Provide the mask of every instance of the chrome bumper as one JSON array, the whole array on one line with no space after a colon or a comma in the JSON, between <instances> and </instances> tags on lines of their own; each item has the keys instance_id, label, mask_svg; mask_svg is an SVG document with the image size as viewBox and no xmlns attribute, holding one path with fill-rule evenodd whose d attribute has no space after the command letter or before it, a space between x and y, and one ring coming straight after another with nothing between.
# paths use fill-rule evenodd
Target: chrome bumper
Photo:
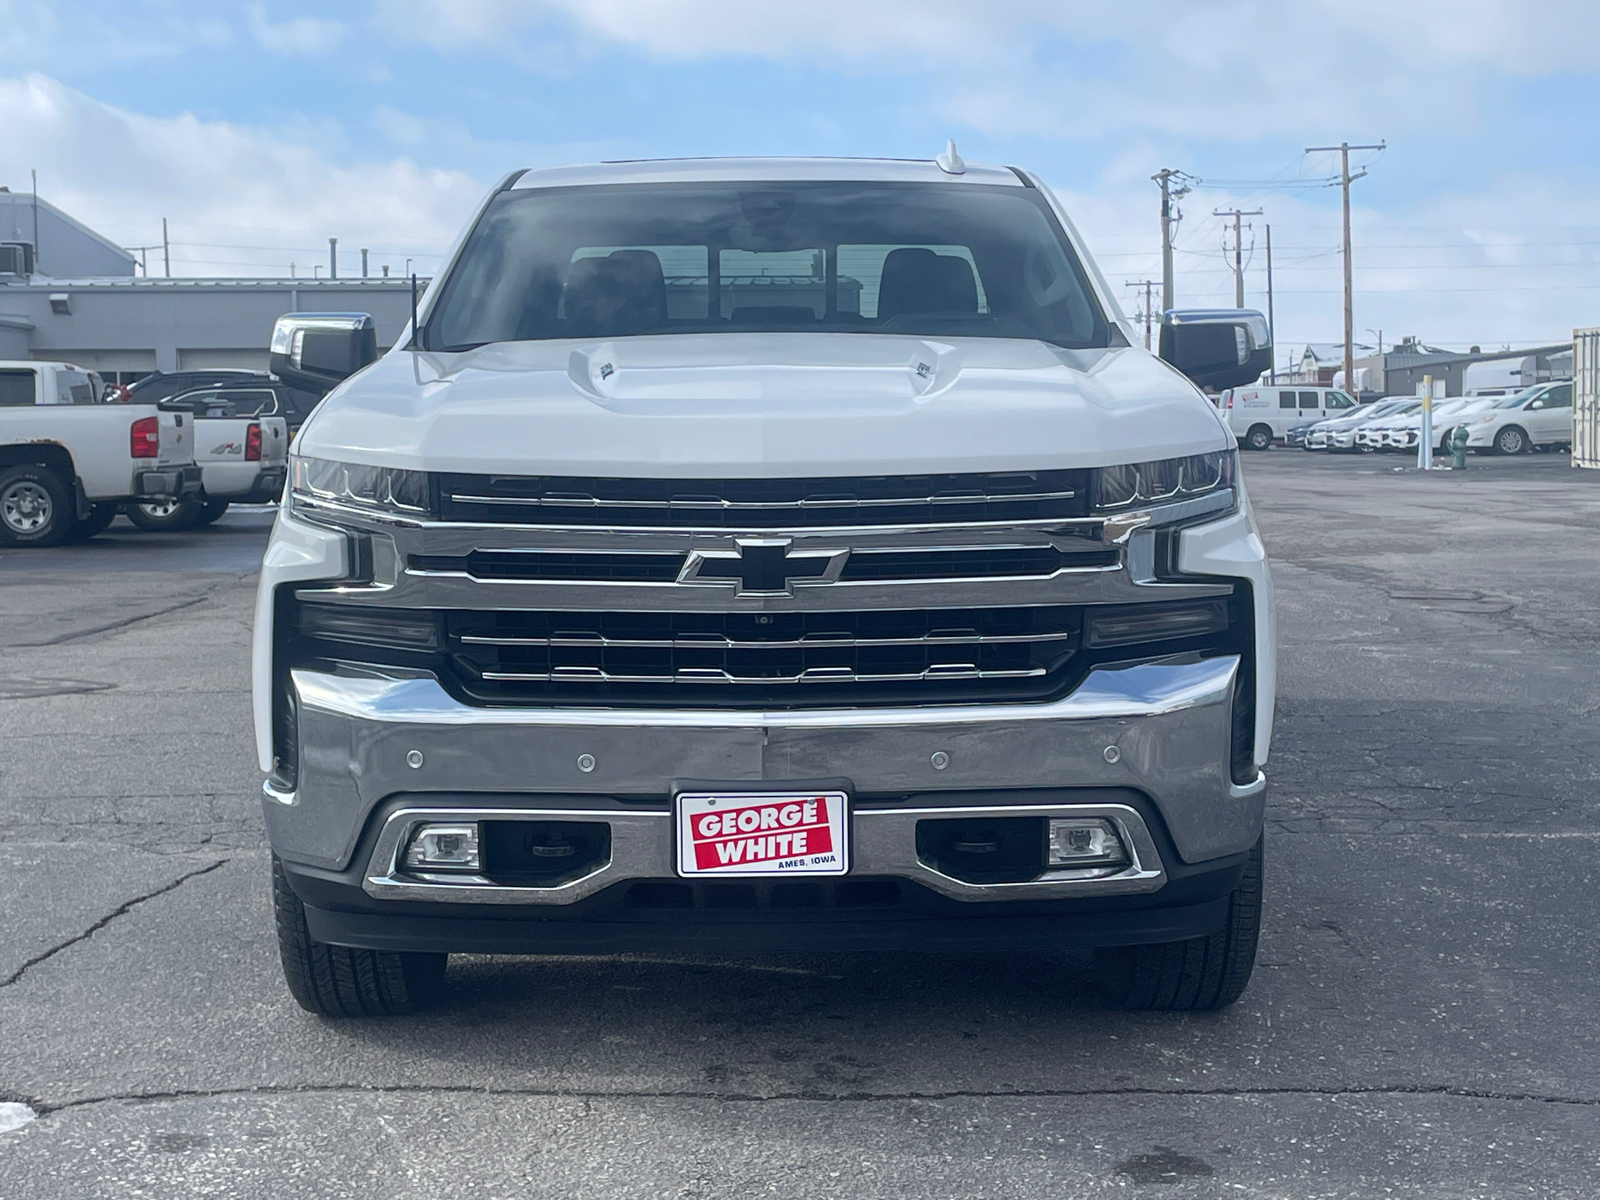
<instances>
[{"instance_id":1,"label":"chrome bumper","mask_svg":"<svg viewBox=\"0 0 1600 1200\"><path fill-rule=\"evenodd\" d=\"M756 712L470 707L453 700L435 679L339 676L298 669L291 673L299 711L299 779L295 793L267 790L264 811L273 848L288 861L345 870L376 805L398 797L409 807L462 809L484 800L574 812L587 797L659 797L663 807L642 816L654 846L650 872L670 876L670 830L659 814L677 784L847 779L853 795L1088 787L1136 788L1155 802L1180 857L1192 863L1247 850L1260 835L1264 804L1264 777L1242 787L1229 782L1232 691L1240 660L1231 656L1197 661L1165 661L1095 669L1072 694L1050 703L913 708ZM920 877L915 854L902 848L874 861L874 872Z\"/></svg>"},{"instance_id":2,"label":"chrome bumper","mask_svg":"<svg viewBox=\"0 0 1600 1200\"><path fill-rule=\"evenodd\" d=\"M363 889L374 898L497 904L571 904L624 879L673 878L671 813L666 811L543 809L467 809L406 807L387 817L364 872ZM851 874L863 876L896 876L911 879L955 899L976 901L1056 898L1150 892L1164 885L1166 873L1149 830L1135 808L1120 804L1035 805L856 810L852 815ZM919 860L915 847L918 820L968 817L1100 817L1113 821L1130 853L1131 865L1119 870L1060 870L1022 883L972 884L947 875ZM414 828L423 821L588 820L610 824L611 858L580 878L552 887L504 886L478 876L417 875L400 873L397 864Z\"/></svg>"}]
</instances>

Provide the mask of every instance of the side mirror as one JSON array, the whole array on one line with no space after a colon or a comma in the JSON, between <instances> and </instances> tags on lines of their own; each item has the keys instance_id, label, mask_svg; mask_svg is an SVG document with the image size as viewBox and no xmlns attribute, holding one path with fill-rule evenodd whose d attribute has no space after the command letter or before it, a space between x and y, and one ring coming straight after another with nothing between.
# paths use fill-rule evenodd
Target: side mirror
<instances>
[{"instance_id":1,"label":"side mirror","mask_svg":"<svg viewBox=\"0 0 1600 1200\"><path fill-rule=\"evenodd\" d=\"M1160 357L1202 388L1217 389L1241 386L1255 381L1272 366L1272 344L1265 317L1260 312L1238 309L1218 310L1172 310L1163 314L1160 338Z\"/></svg>"},{"instance_id":2,"label":"side mirror","mask_svg":"<svg viewBox=\"0 0 1600 1200\"><path fill-rule=\"evenodd\" d=\"M269 370L292 387L322 395L377 359L375 324L371 316L363 313L296 313L280 317L275 324L270 345Z\"/></svg>"}]
</instances>

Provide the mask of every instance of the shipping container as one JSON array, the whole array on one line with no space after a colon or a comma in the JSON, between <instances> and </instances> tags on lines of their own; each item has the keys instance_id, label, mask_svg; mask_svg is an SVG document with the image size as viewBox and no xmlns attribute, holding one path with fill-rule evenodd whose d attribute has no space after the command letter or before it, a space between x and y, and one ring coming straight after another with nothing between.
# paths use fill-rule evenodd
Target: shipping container
<instances>
[{"instance_id":1,"label":"shipping container","mask_svg":"<svg viewBox=\"0 0 1600 1200\"><path fill-rule=\"evenodd\" d=\"M1572 465L1600 469L1600 328L1574 330L1574 395Z\"/></svg>"}]
</instances>

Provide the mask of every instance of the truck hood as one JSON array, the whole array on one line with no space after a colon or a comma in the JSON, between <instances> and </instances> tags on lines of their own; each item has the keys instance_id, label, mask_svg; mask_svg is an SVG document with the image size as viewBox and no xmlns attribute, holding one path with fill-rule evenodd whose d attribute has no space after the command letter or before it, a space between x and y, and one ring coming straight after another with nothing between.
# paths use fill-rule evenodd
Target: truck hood
<instances>
[{"instance_id":1,"label":"truck hood","mask_svg":"<svg viewBox=\"0 0 1600 1200\"><path fill-rule=\"evenodd\" d=\"M1142 348L1067 350L1024 339L926 339L895 335L798 333L645 336L605 341L506 342L452 355L396 349L331 393L296 438L298 454L422 470L482 473L681 477L826 476L1086 467L1165 458L1231 447L1235 442L1215 410L1191 384Z\"/></svg>"}]
</instances>

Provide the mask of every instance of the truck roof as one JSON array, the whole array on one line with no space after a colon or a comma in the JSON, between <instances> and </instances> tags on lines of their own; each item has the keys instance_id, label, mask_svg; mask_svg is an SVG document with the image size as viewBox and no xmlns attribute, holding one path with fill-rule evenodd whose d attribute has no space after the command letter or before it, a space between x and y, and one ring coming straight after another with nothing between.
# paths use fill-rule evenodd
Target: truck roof
<instances>
[{"instance_id":1,"label":"truck roof","mask_svg":"<svg viewBox=\"0 0 1600 1200\"><path fill-rule=\"evenodd\" d=\"M959 174L946 172L936 161L875 158L774 157L733 157L631 160L524 170L510 177L504 185L511 190L613 184L681 182L787 182L810 181L964 183L1022 187L1030 185L1012 168L967 163Z\"/></svg>"}]
</instances>

